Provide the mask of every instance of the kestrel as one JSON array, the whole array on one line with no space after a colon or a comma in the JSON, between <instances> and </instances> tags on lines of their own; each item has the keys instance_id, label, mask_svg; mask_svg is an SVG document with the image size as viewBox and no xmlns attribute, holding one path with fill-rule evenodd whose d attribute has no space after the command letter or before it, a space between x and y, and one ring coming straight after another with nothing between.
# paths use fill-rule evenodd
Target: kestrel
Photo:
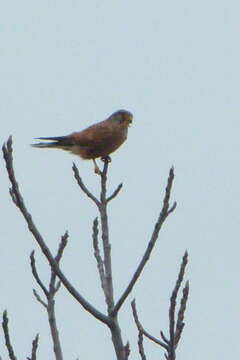
<instances>
[{"instance_id":1,"label":"kestrel","mask_svg":"<svg viewBox=\"0 0 240 360\"><path fill-rule=\"evenodd\" d=\"M36 138L42 140L49 140L52 142L46 143L42 143L32 144L33 147L42 148L50 148L63 149L81 157L83 159L93 160L95 169L95 173L100 174L100 170L95 159L100 157L103 160L107 159L109 161L111 160L108 154L110 154L120 147L127 138L128 130L129 125L132 123L133 116L129 111L123 110L118 110L111 115L105 120L88 127L81 131L72 133L66 136L52 137L42 137Z\"/></svg>"}]
</instances>

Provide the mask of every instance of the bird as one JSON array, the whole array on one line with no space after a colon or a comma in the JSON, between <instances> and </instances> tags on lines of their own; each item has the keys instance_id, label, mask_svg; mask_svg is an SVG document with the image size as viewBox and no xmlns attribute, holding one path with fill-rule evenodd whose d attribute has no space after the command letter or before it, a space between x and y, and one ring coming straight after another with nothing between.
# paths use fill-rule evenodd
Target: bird
<instances>
[{"instance_id":1,"label":"bird","mask_svg":"<svg viewBox=\"0 0 240 360\"><path fill-rule=\"evenodd\" d=\"M92 160L94 164L94 169L96 174L102 174L96 162L96 158L101 158L101 160L110 162L111 160L109 155L120 147L124 143L127 138L128 132L128 128L131 124L133 119L132 113L126 110L118 110L112 114L106 119L100 122L94 124L81 131L71 133L65 136L49 137L39 137L34 139L40 140L51 141L47 143L42 142L31 145L36 148L55 149L61 149L77 155L86 160Z\"/></svg>"}]
</instances>

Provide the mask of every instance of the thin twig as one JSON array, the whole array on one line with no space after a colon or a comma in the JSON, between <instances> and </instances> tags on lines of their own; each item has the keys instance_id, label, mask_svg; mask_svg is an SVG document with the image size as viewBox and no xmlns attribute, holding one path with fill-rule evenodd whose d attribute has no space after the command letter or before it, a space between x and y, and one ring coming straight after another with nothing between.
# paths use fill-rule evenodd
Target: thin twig
<instances>
[{"instance_id":1,"label":"thin twig","mask_svg":"<svg viewBox=\"0 0 240 360\"><path fill-rule=\"evenodd\" d=\"M110 196L106 199L107 203L109 202L117 196L121 189L122 189L123 185L121 182L116 189L112 194L111 196Z\"/></svg>"},{"instance_id":2,"label":"thin twig","mask_svg":"<svg viewBox=\"0 0 240 360\"><path fill-rule=\"evenodd\" d=\"M163 331L160 331L160 335L161 337L167 345L169 345L169 341L164 334Z\"/></svg>"},{"instance_id":3,"label":"thin twig","mask_svg":"<svg viewBox=\"0 0 240 360\"><path fill-rule=\"evenodd\" d=\"M137 312L135 298L131 303L133 314L133 315L136 325L138 329L141 333L152 341L161 346L167 350L168 349L167 345L160 340L154 337L144 329L142 325L139 320Z\"/></svg>"},{"instance_id":4,"label":"thin twig","mask_svg":"<svg viewBox=\"0 0 240 360\"><path fill-rule=\"evenodd\" d=\"M68 241L68 237L69 237L67 230L64 235L61 237L61 241L60 241L58 249L57 254L55 257L55 260L59 263L62 257L63 253Z\"/></svg>"},{"instance_id":5,"label":"thin twig","mask_svg":"<svg viewBox=\"0 0 240 360\"><path fill-rule=\"evenodd\" d=\"M32 351L31 358L27 358L30 360L36 360L37 358L36 354L37 354L38 343L39 339L39 335L37 334L35 338L32 342Z\"/></svg>"},{"instance_id":6,"label":"thin twig","mask_svg":"<svg viewBox=\"0 0 240 360\"><path fill-rule=\"evenodd\" d=\"M113 316L117 314L120 308L132 290L135 284L149 259L159 234L159 232L164 222L168 216L176 207L176 201L169 211L169 201L173 182L174 178L174 171L172 167L170 170L164 198L163 202L163 206L157 221L154 228L151 238L149 242L146 250L133 276L127 287L119 299L114 308L111 315Z\"/></svg>"},{"instance_id":7,"label":"thin twig","mask_svg":"<svg viewBox=\"0 0 240 360\"><path fill-rule=\"evenodd\" d=\"M18 186L15 176L13 168L12 147L12 140L10 136L6 144L4 144L2 148L10 181L12 185L10 192L13 201L17 207L18 207L25 219L29 229L32 233L34 237L48 261L50 265L66 288L71 294L85 309L87 311L100 321L110 326L112 325L112 320L107 316L102 313L98 310L85 299L73 286L60 269L55 259L46 244L34 223L31 216L26 207Z\"/></svg>"},{"instance_id":8,"label":"thin twig","mask_svg":"<svg viewBox=\"0 0 240 360\"><path fill-rule=\"evenodd\" d=\"M36 281L43 291L46 297L48 297L48 291L40 279L38 275L36 267L36 263L34 253L36 252L32 251L30 255L30 261L32 272L33 275ZM34 295L37 297L35 294Z\"/></svg>"},{"instance_id":9,"label":"thin twig","mask_svg":"<svg viewBox=\"0 0 240 360\"><path fill-rule=\"evenodd\" d=\"M140 355L142 360L146 360L147 359L146 356L143 343L143 334L140 330L138 333L138 345L139 353Z\"/></svg>"},{"instance_id":10,"label":"thin twig","mask_svg":"<svg viewBox=\"0 0 240 360\"><path fill-rule=\"evenodd\" d=\"M59 264L59 263L61 259L65 248L67 244L68 238L68 232L66 231L64 235L61 238L58 249L57 254L55 257L55 261ZM52 269L51 274L51 276L49 285L49 289L48 293L51 298L53 298L56 293L59 289L60 288L60 284L58 281L58 283L55 287L56 278L56 274Z\"/></svg>"},{"instance_id":11,"label":"thin twig","mask_svg":"<svg viewBox=\"0 0 240 360\"><path fill-rule=\"evenodd\" d=\"M56 276L55 272L51 269L51 275L49 283L49 287L48 291L40 279L38 274L35 261L34 252L31 252L31 266L34 277L44 292L47 299L47 303L45 303L35 289L33 291L34 295L38 302L39 302L44 306L47 311L50 329L53 343L53 347L56 360L63 360L61 345L58 331L57 326L55 312L55 302L54 298L57 292L60 287L61 282L59 280L55 286L56 280ZM57 254L55 257L55 261L59 264L63 254L65 248L67 244L68 236L68 232L66 232L61 238L58 248Z\"/></svg>"},{"instance_id":12,"label":"thin twig","mask_svg":"<svg viewBox=\"0 0 240 360\"><path fill-rule=\"evenodd\" d=\"M169 346L170 350L170 359L175 357L174 356L176 345L179 340L179 336L181 335L182 329L180 331L180 335L178 330L178 334L176 342L175 335L176 337L175 330L176 332L175 325L175 315L176 301L178 293L184 277L185 270L188 260L188 255L187 251L186 251L182 259L182 261L179 272L177 280L170 299L169 318L169 330L170 342ZM179 321L178 326L181 327L181 321L179 317ZM181 315L183 313L180 313L180 317Z\"/></svg>"},{"instance_id":13,"label":"thin twig","mask_svg":"<svg viewBox=\"0 0 240 360\"><path fill-rule=\"evenodd\" d=\"M75 164L74 162L72 168L72 169L74 173L74 176L77 181L78 184L83 192L99 207L100 203L98 199L89 191L83 182L82 178L80 176L78 169Z\"/></svg>"},{"instance_id":14,"label":"thin twig","mask_svg":"<svg viewBox=\"0 0 240 360\"><path fill-rule=\"evenodd\" d=\"M33 289L33 293L36 299L41 305L47 309L47 305L42 299L35 289Z\"/></svg>"},{"instance_id":15,"label":"thin twig","mask_svg":"<svg viewBox=\"0 0 240 360\"><path fill-rule=\"evenodd\" d=\"M176 299L181 285L183 281L185 271L188 260L188 254L186 250L182 260L177 280L175 285L170 299L169 318L169 341L162 331L160 331L160 335L163 341L159 340L148 333L143 327L138 318L136 307L135 300L131 302L133 314L134 319L139 332L139 341L143 341L141 340L140 333L152 341L164 348L166 352L164 355L167 360L176 360L176 349L180 339L184 326L184 317L189 291L189 284L187 280L183 292L177 317L177 323L175 328Z\"/></svg>"},{"instance_id":16,"label":"thin twig","mask_svg":"<svg viewBox=\"0 0 240 360\"><path fill-rule=\"evenodd\" d=\"M100 252L98 241L98 220L96 217L93 222L93 228L92 226L93 231L92 238L93 238L93 242L94 254L97 264L97 266L100 278L102 288L104 292L106 299L106 292L105 294L106 288L106 282L105 278L104 265Z\"/></svg>"},{"instance_id":17,"label":"thin twig","mask_svg":"<svg viewBox=\"0 0 240 360\"><path fill-rule=\"evenodd\" d=\"M3 317L2 326L4 334L6 347L7 348L10 360L17 360L17 356L16 358L13 348L11 344L10 335L9 333L8 322L7 312L6 309L3 313Z\"/></svg>"},{"instance_id":18,"label":"thin twig","mask_svg":"<svg viewBox=\"0 0 240 360\"><path fill-rule=\"evenodd\" d=\"M178 344L184 327L185 325L184 320L184 316L186 308L186 304L188 299L189 291L189 282L187 281L184 288L183 289L183 293L179 310L178 314L178 318L176 326L175 337L175 346L176 348Z\"/></svg>"}]
</instances>

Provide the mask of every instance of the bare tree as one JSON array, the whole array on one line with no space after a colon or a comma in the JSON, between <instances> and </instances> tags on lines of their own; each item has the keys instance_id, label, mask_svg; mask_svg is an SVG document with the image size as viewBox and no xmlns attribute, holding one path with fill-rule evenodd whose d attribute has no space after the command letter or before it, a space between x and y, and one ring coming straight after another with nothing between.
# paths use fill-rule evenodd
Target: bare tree
<instances>
[{"instance_id":1,"label":"bare tree","mask_svg":"<svg viewBox=\"0 0 240 360\"><path fill-rule=\"evenodd\" d=\"M51 276L48 288L41 281L36 268L34 253L31 254L31 265L33 276L45 295L47 301L46 303L34 289L34 294L37 300L47 309L49 321L54 347L55 358L59 360L63 359L62 351L57 329L54 308L54 297L60 286L60 281L67 290L83 308L99 321L103 323L110 329L112 340L116 355L117 360L127 360L130 353L130 345L123 343L118 317L120 310L140 276L149 259L159 235L160 230L167 217L176 209L176 203L170 206L170 196L174 178L174 172L173 168L170 169L162 207L159 214L150 239L136 269L120 297L116 301L114 295L114 289L111 254L111 247L109 235L108 216L108 205L119 193L122 187L121 183L111 195L107 195L107 178L109 163L109 158L104 159L103 169L100 173L100 180L101 182L99 199L93 195L84 183L75 164L73 164L73 172L77 182L81 190L97 207L99 214L99 219L95 218L93 222L93 249L97 265L100 280L106 303L106 313L101 312L92 304L78 291L60 268L59 263L68 237L67 232L62 238L59 247L57 255L53 256L40 232L37 228L26 206L15 176L13 165L12 139L10 137L2 149L11 186L10 193L13 202L21 212L28 226L28 228L49 263L51 270ZM181 268L177 283L171 298L171 304L169 313L170 325L170 337L169 341L162 333L162 339L159 344L167 351L166 359L171 360L175 359L175 350L179 341L182 331L184 325L183 320L186 304L188 291L188 283L184 288L185 294L182 298L182 303L177 318L177 323L175 326L175 307L177 294L183 279L184 270L187 262L187 255L185 254L185 261ZM139 332L139 349L142 359L146 358L143 347L142 340L142 335L146 336L147 332L142 327L138 319L135 303L132 303L134 316ZM36 347L37 339L32 347L33 348L31 360L36 358ZM99 235L99 220L101 225L100 236ZM56 284L56 277L60 280ZM8 350L12 348L7 346Z\"/></svg>"}]
</instances>

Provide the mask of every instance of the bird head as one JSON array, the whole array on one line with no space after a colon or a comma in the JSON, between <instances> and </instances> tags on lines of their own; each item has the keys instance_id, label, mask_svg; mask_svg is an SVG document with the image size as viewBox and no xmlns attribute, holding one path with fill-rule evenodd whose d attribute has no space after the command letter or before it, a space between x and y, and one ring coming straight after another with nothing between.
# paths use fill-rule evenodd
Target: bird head
<instances>
[{"instance_id":1,"label":"bird head","mask_svg":"<svg viewBox=\"0 0 240 360\"><path fill-rule=\"evenodd\" d=\"M114 121L116 121L123 124L129 127L132 122L133 117L132 113L126 110L119 110L115 112L108 118Z\"/></svg>"}]
</instances>

